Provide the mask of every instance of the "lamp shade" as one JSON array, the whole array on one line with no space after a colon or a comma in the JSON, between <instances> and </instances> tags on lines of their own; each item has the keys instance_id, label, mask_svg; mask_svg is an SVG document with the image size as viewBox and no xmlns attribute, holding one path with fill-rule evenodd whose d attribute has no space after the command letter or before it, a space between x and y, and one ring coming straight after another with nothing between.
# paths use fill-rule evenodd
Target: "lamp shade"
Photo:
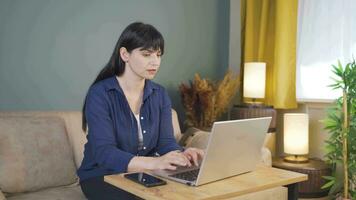
<instances>
[{"instance_id":1,"label":"lamp shade","mask_svg":"<svg viewBox=\"0 0 356 200\"><path fill-rule=\"evenodd\" d=\"M309 123L308 114L302 113L288 113L284 114L284 152L288 154L299 155L304 155L309 153Z\"/></svg>"},{"instance_id":2,"label":"lamp shade","mask_svg":"<svg viewBox=\"0 0 356 200\"><path fill-rule=\"evenodd\" d=\"M243 90L243 97L248 98L264 98L265 96L265 92L266 72L266 63L262 62L249 62L244 64L244 69Z\"/></svg>"}]
</instances>

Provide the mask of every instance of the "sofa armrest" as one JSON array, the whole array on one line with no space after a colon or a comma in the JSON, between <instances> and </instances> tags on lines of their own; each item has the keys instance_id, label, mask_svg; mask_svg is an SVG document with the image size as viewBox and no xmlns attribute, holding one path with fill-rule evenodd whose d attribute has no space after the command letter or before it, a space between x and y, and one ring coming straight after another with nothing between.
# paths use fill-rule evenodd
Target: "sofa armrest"
<instances>
[{"instance_id":1,"label":"sofa armrest","mask_svg":"<svg viewBox=\"0 0 356 200\"><path fill-rule=\"evenodd\" d=\"M5 196L0 189L0 200L6 200Z\"/></svg>"},{"instance_id":2,"label":"sofa armrest","mask_svg":"<svg viewBox=\"0 0 356 200\"><path fill-rule=\"evenodd\" d=\"M207 145L209 136L209 132L203 131L199 129L192 127L194 128L189 128L183 135L182 139L180 141L180 145L181 145L187 148L189 147L193 147L201 149L205 149Z\"/></svg>"},{"instance_id":3,"label":"sofa armrest","mask_svg":"<svg viewBox=\"0 0 356 200\"><path fill-rule=\"evenodd\" d=\"M184 146L182 147L186 147L188 141L194 136L196 132L200 131L200 130L194 127L191 127L187 129L178 141L179 145Z\"/></svg>"},{"instance_id":4,"label":"sofa armrest","mask_svg":"<svg viewBox=\"0 0 356 200\"><path fill-rule=\"evenodd\" d=\"M272 156L271 152L268 148L264 147L262 147L261 152L261 160L263 165L270 167L272 167Z\"/></svg>"}]
</instances>

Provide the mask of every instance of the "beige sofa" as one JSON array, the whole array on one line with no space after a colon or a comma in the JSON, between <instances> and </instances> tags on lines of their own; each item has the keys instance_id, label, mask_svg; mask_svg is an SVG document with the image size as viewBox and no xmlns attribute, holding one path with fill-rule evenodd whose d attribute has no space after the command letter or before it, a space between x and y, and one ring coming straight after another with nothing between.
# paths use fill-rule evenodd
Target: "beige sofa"
<instances>
[{"instance_id":1,"label":"beige sofa","mask_svg":"<svg viewBox=\"0 0 356 200\"><path fill-rule=\"evenodd\" d=\"M0 200L4 199L13 200L29 200L54 199L58 200L71 199L76 200L85 199L81 191L76 173L76 169L80 166L81 161L83 157L83 150L86 139L85 134L81 128L81 112L77 111L45 111L3 112L0 112ZM282 199L287 199L287 188L279 187L268 190L248 195L242 196L235 199L275 199L277 195ZM208 133L194 129L189 129L191 137L185 138L184 144L188 147L190 146L204 148L206 144ZM180 140L182 135L179 126L176 113L172 111L174 131L176 139ZM267 165L271 165L271 157L268 150L264 148L263 159L263 163Z\"/></svg>"}]
</instances>

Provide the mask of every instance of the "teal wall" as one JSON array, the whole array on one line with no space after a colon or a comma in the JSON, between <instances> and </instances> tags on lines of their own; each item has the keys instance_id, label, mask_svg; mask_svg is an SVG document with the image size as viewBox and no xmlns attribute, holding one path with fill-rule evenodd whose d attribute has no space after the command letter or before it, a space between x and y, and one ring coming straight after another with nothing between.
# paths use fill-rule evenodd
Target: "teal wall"
<instances>
[{"instance_id":1,"label":"teal wall","mask_svg":"<svg viewBox=\"0 0 356 200\"><path fill-rule=\"evenodd\" d=\"M90 0L30 0L0 0L0 110L80 110L87 90L99 71L108 60L118 38L123 29L132 22L139 21L152 24L162 33L165 38L166 45L160 71L155 80L167 88L172 99L173 105L179 112L181 117L183 112L178 91L178 85L191 79L195 73L214 79L221 78L228 67L229 41L229 0Z\"/></svg>"}]
</instances>

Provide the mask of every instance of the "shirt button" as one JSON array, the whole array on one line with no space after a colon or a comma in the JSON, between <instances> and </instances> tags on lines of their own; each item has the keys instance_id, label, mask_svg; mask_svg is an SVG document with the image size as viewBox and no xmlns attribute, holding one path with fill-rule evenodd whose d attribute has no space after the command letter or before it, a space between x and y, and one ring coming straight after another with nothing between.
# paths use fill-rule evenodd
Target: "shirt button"
<instances>
[{"instance_id":1,"label":"shirt button","mask_svg":"<svg viewBox=\"0 0 356 200\"><path fill-rule=\"evenodd\" d=\"M143 130L143 133L146 133L146 130Z\"/></svg>"},{"instance_id":2,"label":"shirt button","mask_svg":"<svg viewBox=\"0 0 356 200\"><path fill-rule=\"evenodd\" d=\"M141 116L141 120L143 120L145 118Z\"/></svg>"},{"instance_id":3,"label":"shirt button","mask_svg":"<svg viewBox=\"0 0 356 200\"><path fill-rule=\"evenodd\" d=\"M143 147L144 150L146 150L146 147Z\"/></svg>"}]
</instances>

